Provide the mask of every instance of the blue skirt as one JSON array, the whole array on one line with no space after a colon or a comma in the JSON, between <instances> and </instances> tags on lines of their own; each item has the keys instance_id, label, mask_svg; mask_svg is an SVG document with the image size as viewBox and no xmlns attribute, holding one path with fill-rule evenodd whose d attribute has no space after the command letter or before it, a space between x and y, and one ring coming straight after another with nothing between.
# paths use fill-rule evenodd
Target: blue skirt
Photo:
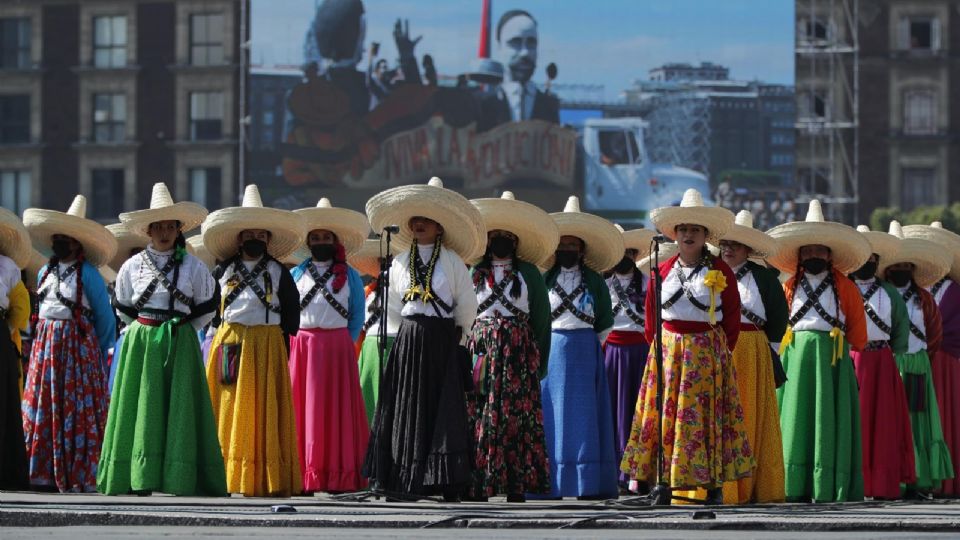
<instances>
[{"instance_id":1,"label":"blue skirt","mask_svg":"<svg viewBox=\"0 0 960 540\"><path fill-rule=\"evenodd\" d=\"M550 466L552 497L593 496L616 498L618 494L617 481L618 477L609 387L604 365L604 357L595 331L590 329L564 331L553 330L547 376L541 381L544 425Z\"/></svg>"}]
</instances>

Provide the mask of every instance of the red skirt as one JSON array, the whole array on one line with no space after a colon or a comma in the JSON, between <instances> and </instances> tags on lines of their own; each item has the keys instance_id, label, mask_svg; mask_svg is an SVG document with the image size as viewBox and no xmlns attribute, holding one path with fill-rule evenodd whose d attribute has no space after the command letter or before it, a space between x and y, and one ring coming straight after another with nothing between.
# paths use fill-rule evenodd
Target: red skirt
<instances>
[{"instance_id":1,"label":"red skirt","mask_svg":"<svg viewBox=\"0 0 960 540\"><path fill-rule=\"evenodd\" d=\"M932 377L940 413L943 435L949 449L952 462L955 468L960 464L960 359L939 350L931 359ZM945 495L960 495L960 477L955 476L951 479L944 480L941 489L938 493Z\"/></svg>"},{"instance_id":2,"label":"red skirt","mask_svg":"<svg viewBox=\"0 0 960 540\"><path fill-rule=\"evenodd\" d=\"M303 488L305 492L324 491L341 492L361 490L366 484L361 471L369 437L369 429L360 384L354 345L346 328L334 329L317 329L300 329L290 341L290 356L289 365L298 438L300 461L303 466Z\"/></svg>"},{"instance_id":3,"label":"red skirt","mask_svg":"<svg viewBox=\"0 0 960 540\"><path fill-rule=\"evenodd\" d=\"M854 362L859 388L863 453L863 468L865 496L887 499L897 499L901 497L900 484L916 483L916 470L911 426L905 389L890 347L884 349L861 352L851 350L851 356Z\"/></svg>"}]
</instances>

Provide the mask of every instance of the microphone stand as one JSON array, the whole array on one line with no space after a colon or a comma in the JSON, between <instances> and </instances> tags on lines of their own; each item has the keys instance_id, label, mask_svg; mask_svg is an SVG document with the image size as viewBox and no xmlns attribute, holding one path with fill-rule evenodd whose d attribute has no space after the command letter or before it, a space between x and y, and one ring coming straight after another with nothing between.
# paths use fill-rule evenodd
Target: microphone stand
<instances>
[{"instance_id":1,"label":"microphone stand","mask_svg":"<svg viewBox=\"0 0 960 540\"><path fill-rule=\"evenodd\" d=\"M382 384L384 372L386 345L388 325L387 325L389 302L389 269L392 262L391 249L392 233L390 227L385 227L383 233L386 233L386 253L381 248L380 269L380 273L377 286L378 292L380 296L381 310L381 316L378 325L378 353L380 362L381 378ZM383 238L381 234L381 247Z\"/></svg>"},{"instance_id":2,"label":"microphone stand","mask_svg":"<svg viewBox=\"0 0 960 540\"><path fill-rule=\"evenodd\" d=\"M658 506L671 505L671 493L669 479L664 477L663 410L663 402L664 380L663 374L664 362L662 346L663 342L662 327L662 290L663 280L659 270L659 242L654 240L652 247L652 261L651 268L654 280L655 300L656 298L654 319L655 327L654 346L655 350L654 358L657 364L656 390L655 401L657 412L657 485L650 493L650 505Z\"/></svg>"}]
</instances>

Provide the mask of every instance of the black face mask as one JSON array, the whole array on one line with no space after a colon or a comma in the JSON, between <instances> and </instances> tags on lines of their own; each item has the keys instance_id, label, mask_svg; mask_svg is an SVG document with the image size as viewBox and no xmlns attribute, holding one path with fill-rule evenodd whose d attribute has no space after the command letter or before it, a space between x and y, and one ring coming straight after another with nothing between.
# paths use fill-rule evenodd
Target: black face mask
<instances>
[{"instance_id":1,"label":"black face mask","mask_svg":"<svg viewBox=\"0 0 960 540\"><path fill-rule=\"evenodd\" d=\"M501 236L497 236L490 240L489 245L490 253L497 258L505 258L514 253L514 242L509 238Z\"/></svg>"},{"instance_id":2,"label":"black face mask","mask_svg":"<svg viewBox=\"0 0 960 540\"><path fill-rule=\"evenodd\" d=\"M572 268L579 264L580 254L575 251L556 251L556 259L562 268Z\"/></svg>"},{"instance_id":3,"label":"black face mask","mask_svg":"<svg viewBox=\"0 0 960 540\"><path fill-rule=\"evenodd\" d=\"M266 250L267 246L264 241L255 239L244 240L242 244L242 250L247 256L255 258L263 255Z\"/></svg>"},{"instance_id":4,"label":"black face mask","mask_svg":"<svg viewBox=\"0 0 960 540\"><path fill-rule=\"evenodd\" d=\"M57 239L52 242L52 249L54 256L58 259L64 259L68 257L72 254L72 250L70 246L70 240L62 239Z\"/></svg>"},{"instance_id":5,"label":"black face mask","mask_svg":"<svg viewBox=\"0 0 960 540\"><path fill-rule=\"evenodd\" d=\"M614 272L620 274L629 274L634 267L635 269L635 265L634 261L627 257L624 257L613 269Z\"/></svg>"},{"instance_id":6,"label":"black face mask","mask_svg":"<svg viewBox=\"0 0 960 540\"><path fill-rule=\"evenodd\" d=\"M904 287L909 284L912 278L912 272L908 270L889 270L885 273L888 279L896 288Z\"/></svg>"},{"instance_id":7,"label":"black face mask","mask_svg":"<svg viewBox=\"0 0 960 540\"><path fill-rule=\"evenodd\" d=\"M806 271L812 274L819 274L827 269L829 264L827 260L820 258L810 258L812 259L807 259L802 262L801 265Z\"/></svg>"},{"instance_id":8,"label":"black face mask","mask_svg":"<svg viewBox=\"0 0 960 540\"><path fill-rule=\"evenodd\" d=\"M877 263L872 261L867 261L861 268L854 272L853 277L860 280L867 280L871 279L876 276L877 267Z\"/></svg>"},{"instance_id":9,"label":"black face mask","mask_svg":"<svg viewBox=\"0 0 960 540\"><path fill-rule=\"evenodd\" d=\"M332 244L315 244L310 246L312 257L317 261L323 262L331 260L335 256L336 246Z\"/></svg>"}]
</instances>

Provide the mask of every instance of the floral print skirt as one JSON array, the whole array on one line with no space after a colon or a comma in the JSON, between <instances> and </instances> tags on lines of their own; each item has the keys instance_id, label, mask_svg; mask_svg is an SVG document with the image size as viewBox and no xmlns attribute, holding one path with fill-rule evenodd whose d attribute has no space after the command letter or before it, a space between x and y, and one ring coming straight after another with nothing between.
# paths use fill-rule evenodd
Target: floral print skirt
<instances>
[{"instance_id":1,"label":"floral print skirt","mask_svg":"<svg viewBox=\"0 0 960 540\"><path fill-rule=\"evenodd\" d=\"M658 421L662 432L664 459L662 480L674 488L718 487L725 481L736 480L750 475L756 464L745 426L744 413L740 403L732 356L728 350L725 335L719 330L701 333L679 334L663 330L664 379L662 419L656 408L657 370L655 348L651 348L638 401L630 438L621 463L621 470L632 478L653 483L657 481Z\"/></svg>"},{"instance_id":2,"label":"floral print skirt","mask_svg":"<svg viewBox=\"0 0 960 540\"><path fill-rule=\"evenodd\" d=\"M477 319L469 346L474 359L476 388L468 394L468 413L477 449L474 494L478 496L491 496L502 494L549 493L550 475L546 452L538 368L541 358L529 324L515 319L498 317L494 319Z\"/></svg>"}]
</instances>

